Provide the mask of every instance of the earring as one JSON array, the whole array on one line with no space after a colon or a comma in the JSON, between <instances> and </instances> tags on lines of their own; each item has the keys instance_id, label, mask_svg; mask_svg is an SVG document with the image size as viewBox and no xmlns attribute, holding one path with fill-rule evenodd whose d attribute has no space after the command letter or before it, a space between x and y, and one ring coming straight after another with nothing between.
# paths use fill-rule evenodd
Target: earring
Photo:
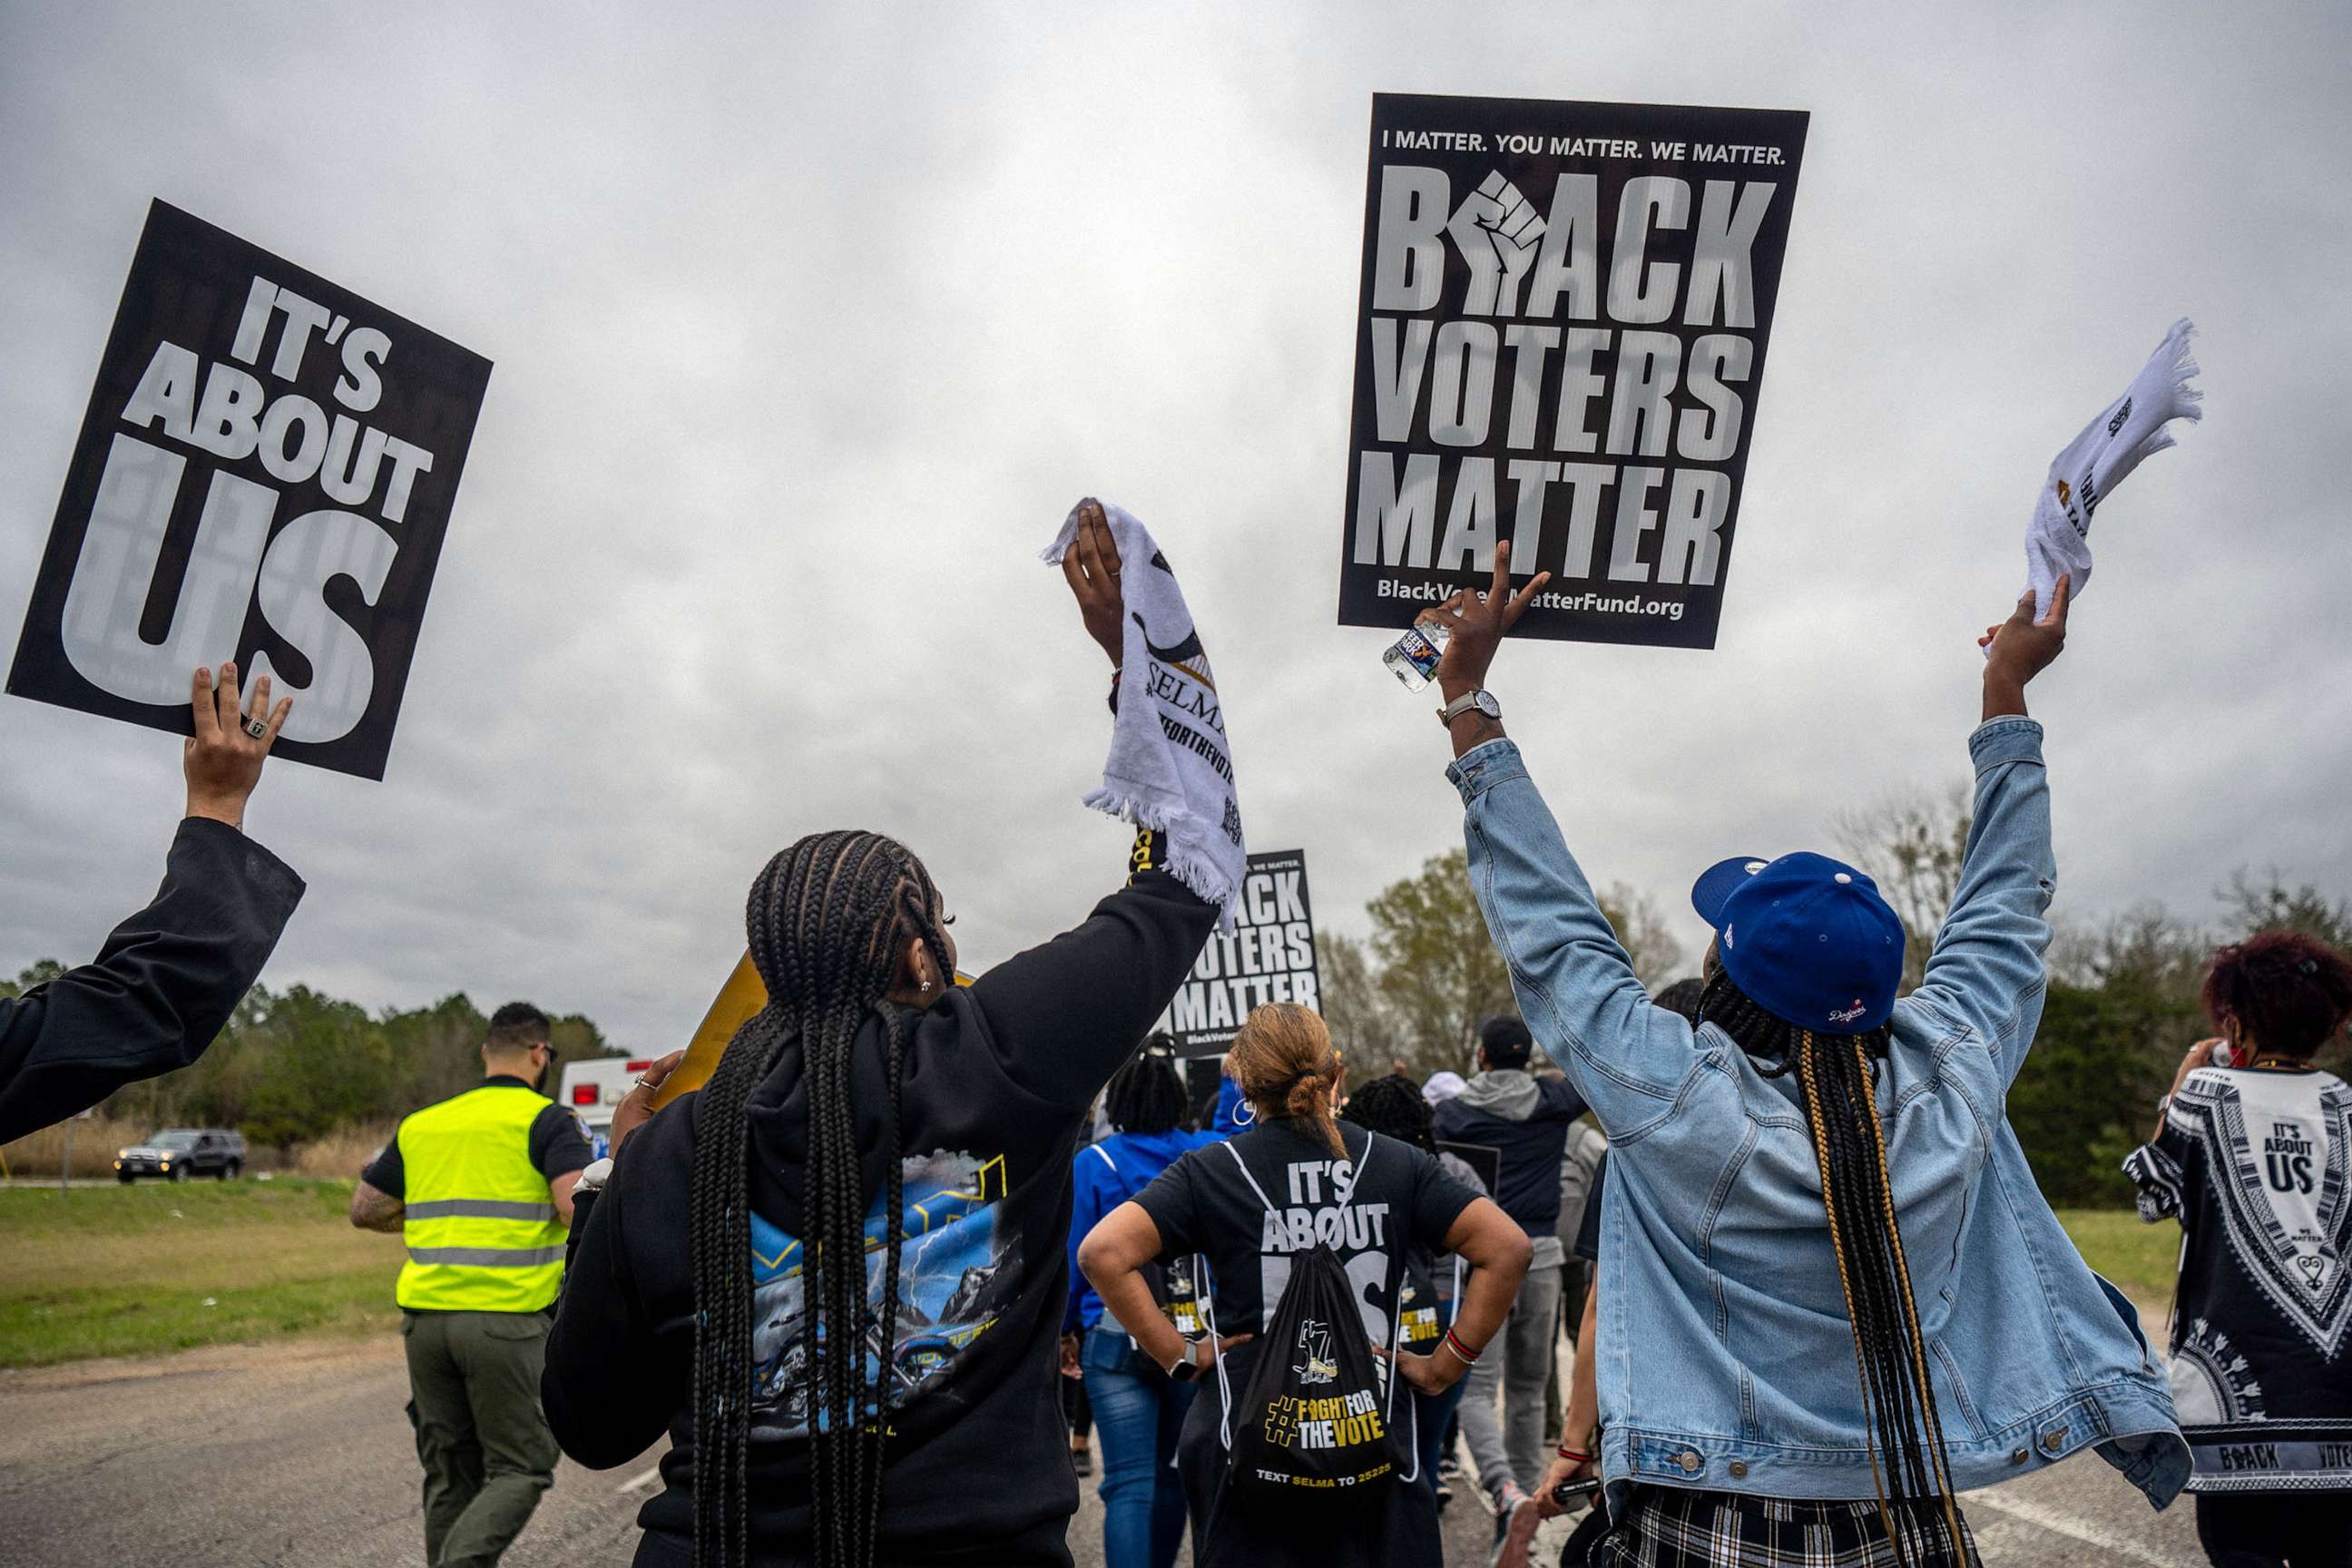
<instances>
[{"instance_id":1,"label":"earring","mask_svg":"<svg viewBox=\"0 0 2352 1568\"><path fill-rule=\"evenodd\" d=\"M926 994L932 989L932 982L927 978L921 984L920 990Z\"/></svg>"}]
</instances>

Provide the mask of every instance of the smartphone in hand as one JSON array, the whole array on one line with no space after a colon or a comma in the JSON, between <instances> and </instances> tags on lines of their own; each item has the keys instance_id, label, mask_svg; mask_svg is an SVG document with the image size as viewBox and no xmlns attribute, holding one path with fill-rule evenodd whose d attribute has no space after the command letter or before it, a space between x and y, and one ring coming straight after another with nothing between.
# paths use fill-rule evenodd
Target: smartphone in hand
<instances>
[{"instance_id":1,"label":"smartphone in hand","mask_svg":"<svg viewBox=\"0 0 2352 1568\"><path fill-rule=\"evenodd\" d=\"M1586 1477L1559 1483L1552 1489L1551 1497L1554 1503L1562 1508L1571 1507L1580 1500L1587 1500L1601 1490L1603 1483L1600 1477Z\"/></svg>"}]
</instances>

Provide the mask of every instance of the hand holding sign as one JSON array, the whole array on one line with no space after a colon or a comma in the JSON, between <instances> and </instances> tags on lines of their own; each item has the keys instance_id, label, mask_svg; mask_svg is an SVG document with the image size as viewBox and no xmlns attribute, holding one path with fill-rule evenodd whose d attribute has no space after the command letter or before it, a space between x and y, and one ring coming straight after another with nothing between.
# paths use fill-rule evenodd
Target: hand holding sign
<instances>
[{"instance_id":1,"label":"hand holding sign","mask_svg":"<svg viewBox=\"0 0 2352 1568\"><path fill-rule=\"evenodd\" d=\"M244 807L258 780L262 764L291 710L293 699L280 699L274 710L270 707L270 678L265 674L255 682L249 713L240 702L236 665L228 661L219 668L217 685L212 672L199 666L192 681L193 736L184 744L184 771L187 786L186 816L210 818L241 830Z\"/></svg>"},{"instance_id":2,"label":"hand holding sign","mask_svg":"<svg viewBox=\"0 0 2352 1568\"><path fill-rule=\"evenodd\" d=\"M1503 634L1524 614L1530 600L1550 581L1549 572L1539 573L1514 597L1508 586L1510 543L1507 540L1496 545L1493 575L1488 588L1482 594L1466 589L1456 592L1431 614L1449 629L1450 637L1436 673L1436 679L1447 701L1481 687Z\"/></svg>"}]
</instances>

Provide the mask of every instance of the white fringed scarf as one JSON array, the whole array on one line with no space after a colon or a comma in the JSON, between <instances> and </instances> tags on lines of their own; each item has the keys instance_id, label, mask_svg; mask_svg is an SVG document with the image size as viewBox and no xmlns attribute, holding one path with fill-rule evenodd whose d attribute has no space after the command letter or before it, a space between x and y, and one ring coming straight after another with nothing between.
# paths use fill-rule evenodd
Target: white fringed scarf
<instances>
[{"instance_id":1,"label":"white fringed scarf","mask_svg":"<svg viewBox=\"0 0 2352 1568\"><path fill-rule=\"evenodd\" d=\"M1174 572L1141 521L1117 506L1100 502L1120 556L1124 619L1120 687L1111 743L1100 787L1086 795L1084 805L1166 835L1165 868L1195 894L1221 908L1221 923L1229 930L1245 868L1245 852L1231 756L1213 676ZM1057 565L1076 536L1083 500L1069 514L1042 559Z\"/></svg>"},{"instance_id":2,"label":"white fringed scarf","mask_svg":"<svg viewBox=\"0 0 2352 1568\"><path fill-rule=\"evenodd\" d=\"M2194 325L2184 318L2177 321L2123 395L2095 417L2051 464L2025 538L2030 587L2035 596L2037 616L2046 610L2059 576L2071 574L2070 596L2079 598L2093 567L2086 536L2093 513L2145 457L2176 444L2167 426L2175 419L2200 420L2202 392L2187 384L2200 372L2188 345Z\"/></svg>"}]
</instances>

